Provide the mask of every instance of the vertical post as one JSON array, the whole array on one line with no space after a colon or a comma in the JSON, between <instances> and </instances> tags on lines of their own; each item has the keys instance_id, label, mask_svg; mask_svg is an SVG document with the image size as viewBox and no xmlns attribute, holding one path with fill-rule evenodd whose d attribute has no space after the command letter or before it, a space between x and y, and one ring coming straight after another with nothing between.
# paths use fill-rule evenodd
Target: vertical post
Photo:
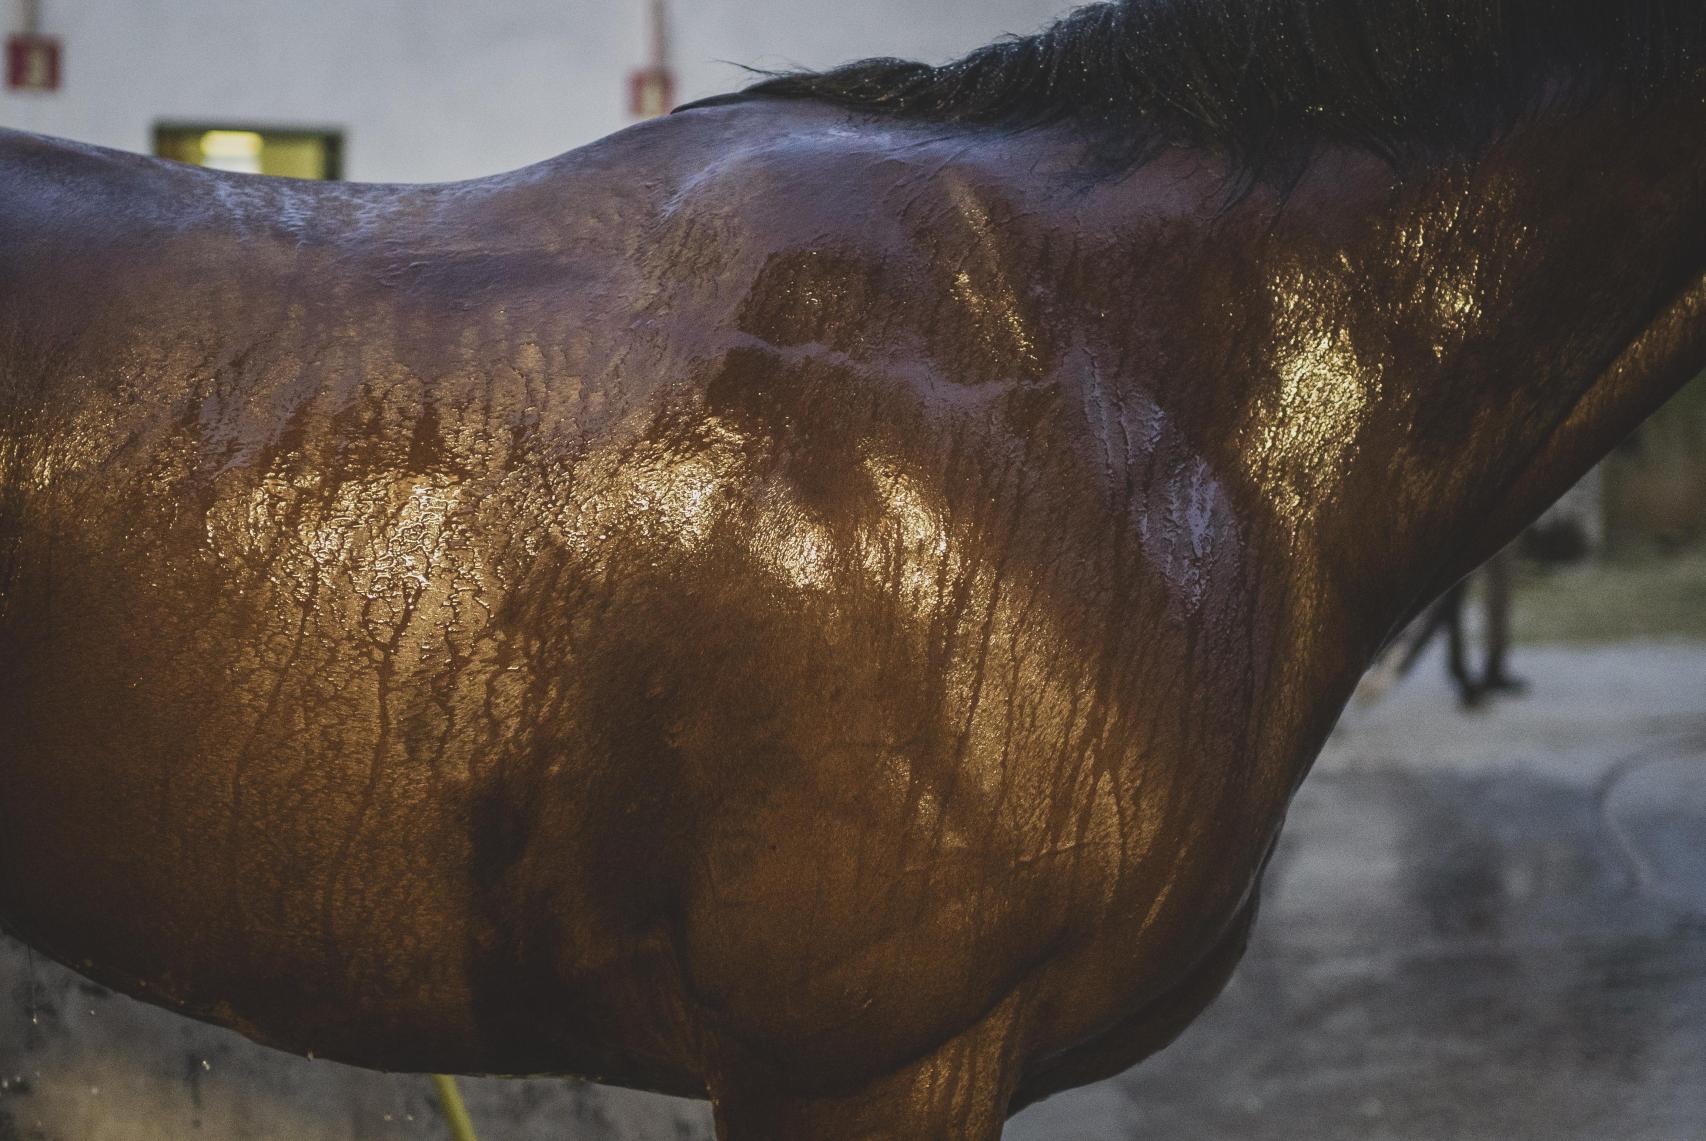
<instances>
[{"instance_id":1,"label":"vertical post","mask_svg":"<svg viewBox=\"0 0 1706 1141\"><path fill-rule=\"evenodd\" d=\"M645 64L630 74L630 114L637 118L650 118L668 113L674 103L674 77L669 65L669 44L666 0L647 0L646 11L648 26L648 57Z\"/></svg>"},{"instance_id":2,"label":"vertical post","mask_svg":"<svg viewBox=\"0 0 1706 1141\"><path fill-rule=\"evenodd\" d=\"M649 62L653 68L661 71L667 69L669 65L667 16L665 0L651 0L651 57Z\"/></svg>"}]
</instances>

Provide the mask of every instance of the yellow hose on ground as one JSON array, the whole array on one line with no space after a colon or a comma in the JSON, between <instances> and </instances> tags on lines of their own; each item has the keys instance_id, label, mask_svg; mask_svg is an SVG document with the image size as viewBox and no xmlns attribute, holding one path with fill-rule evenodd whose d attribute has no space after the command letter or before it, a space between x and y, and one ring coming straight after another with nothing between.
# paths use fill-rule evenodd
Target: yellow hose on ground
<instances>
[{"instance_id":1,"label":"yellow hose on ground","mask_svg":"<svg viewBox=\"0 0 1706 1141\"><path fill-rule=\"evenodd\" d=\"M472 1123L454 1077L448 1075L434 1074L432 1078L453 1141L477 1141Z\"/></svg>"}]
</instances>

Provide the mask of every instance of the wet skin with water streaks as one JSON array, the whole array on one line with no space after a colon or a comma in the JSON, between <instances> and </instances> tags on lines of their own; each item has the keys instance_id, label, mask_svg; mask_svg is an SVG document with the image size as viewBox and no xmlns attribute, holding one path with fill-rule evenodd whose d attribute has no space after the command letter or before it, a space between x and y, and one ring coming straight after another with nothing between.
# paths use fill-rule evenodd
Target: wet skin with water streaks
<instances>
[{"instance_id":1,"label":"wet skin with water streaks","mask_svg":"<svg viewBox=\"0 0 1706 1141\"><path fill-rule=\"evenodd\" d=\"M1368 156L1327 152L1285 201L1264 188L1225 210L1216 160L1174 153L1125 178L1083 185L1071 140L1045 130L1001 139L874 123L823 108L759 103L681 113L509 176L440 187L316 185L226 176L8 132L0 151L0 922L99 981L286 1048L380 1068L582 1075L714 1099L727 1136L991 1136L1021 1102L1116 1071L1166 1043L1213 996L1236 960L1283 811L1364 664L1393 625L1492 551L1706 360L1706 212L1698 105L1533 121L1476 164L1397 176Z\"/></svg>"}]
</instances>

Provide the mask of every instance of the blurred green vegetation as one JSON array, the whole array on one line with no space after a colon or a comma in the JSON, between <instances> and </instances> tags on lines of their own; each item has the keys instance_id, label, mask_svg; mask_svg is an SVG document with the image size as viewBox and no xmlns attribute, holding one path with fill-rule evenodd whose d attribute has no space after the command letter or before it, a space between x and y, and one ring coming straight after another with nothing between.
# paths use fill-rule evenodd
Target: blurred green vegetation
<instances>
[{"instance_id":1,"label":"blurred green vegetation","mask_svg":"<svg viewBox=\"0 0 1706 1141\"><path fill-rule=\"evenodd\" d=\"M1605 512L1610 548L1617 550L1651 544L1676 548L1706 541L1706 378L1705 374L1690 383L1642 425L1604 464Z\"/></svg>"},{"instance_id":2,"label":"blurred green vegetation","mask_svg":"<svg viewBox=\"0 0 1706 1141\"><path fill-rule=\"evenodd\" d=\"M1518 643L1589 643L1625 640L1680 639L1706 641L1706 545L1696 545L1683 550L1625 550L1577 565L1551 568L1520 562L1515 588L1514 635Z\"/></svg>"},{"instance_id":3,"label":"blurred green vegetation","mask_svg":"<svg viewBox=\"0 0 1706 1141\"><path fill-rule=\"evenodd\" d=\"M1603 464L1603 512L1606 528L1604 553L1585 562L1567 566L1545 566L1524 560L1518 561L1513 624L1518 643L1588 643L1635 639L1706 639L1706 374L1691 382L1642 426Z\"/></svg>"}]
</instances>

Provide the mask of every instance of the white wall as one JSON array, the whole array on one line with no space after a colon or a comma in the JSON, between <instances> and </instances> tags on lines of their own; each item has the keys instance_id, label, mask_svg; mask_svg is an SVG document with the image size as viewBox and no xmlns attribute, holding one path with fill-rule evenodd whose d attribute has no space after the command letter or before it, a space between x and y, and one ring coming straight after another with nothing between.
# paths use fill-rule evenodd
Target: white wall
<instances>
[{"instance_id":1,"label":"white wall","mask_svg":"<svg viewBox=\"0 0 1706 1141\"><path fill-rule=\"evenodd\" d=\"M535 162L626 126L627 76L646 51L642 0L42 0L42 31L65 41L64 86L57 94L0 91L0 125L141 151L151 149L153 125L164 120L329 128L346 132L345 177L376 181L422 181L470 177ZM941 61L1005 32L1030 32L1074 5L1068 0L671 0L675 61L683 100L734 88L744 81L735 64L824 66L859 56L890 54ZM18 31L18 0L0 0L0 32Z\"/></svg>"}]
</instances>

